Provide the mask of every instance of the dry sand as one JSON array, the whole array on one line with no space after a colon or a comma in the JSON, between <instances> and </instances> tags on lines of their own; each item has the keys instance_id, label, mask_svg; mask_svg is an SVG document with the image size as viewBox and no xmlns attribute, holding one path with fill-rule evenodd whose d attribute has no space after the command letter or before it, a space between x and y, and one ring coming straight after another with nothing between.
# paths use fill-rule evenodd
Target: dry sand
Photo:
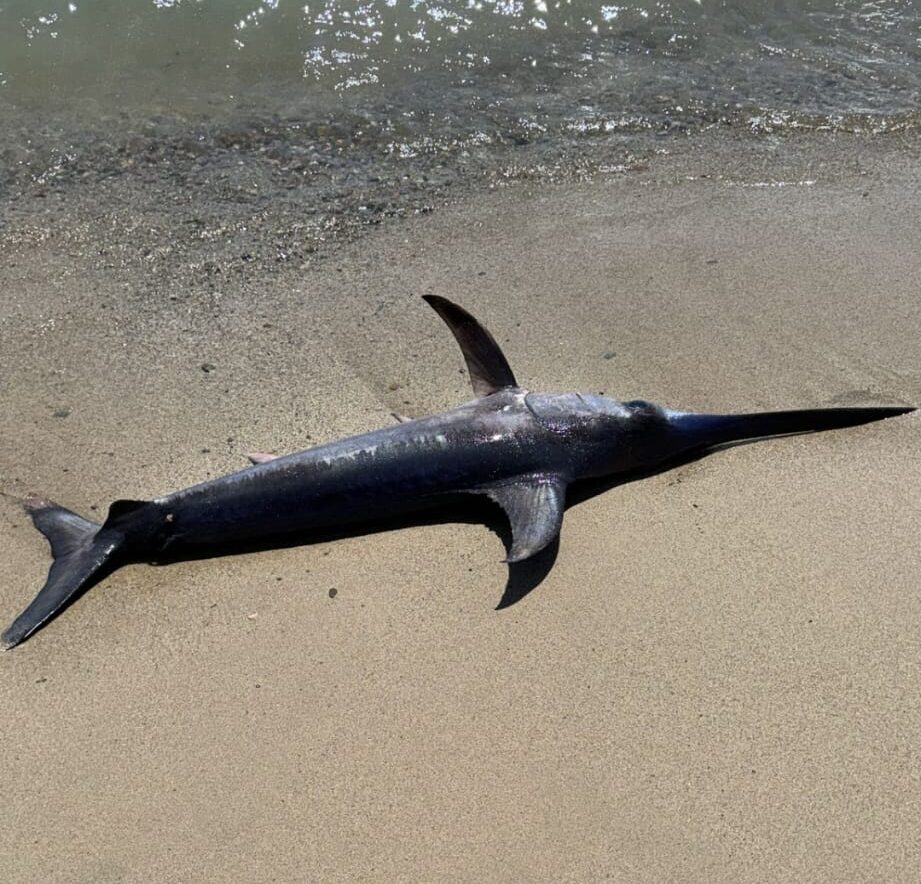
<instances>
[{"instance_id":1,"label":"dry sand","mask_svg":"<svg viewBox=\"0 0 921 884\"><path fill-rule=\"evenodd\" d=\"M921 591L921 417L912 415L860 428L742 446L590 499L568 510L555 569L520 604L496 613L506 576L500 538L482 525L433 525L272 552L116 572L21 648L0 656L1 878L10 882L281 881L917 881L921 864ZM920 401L921 163L896 153L870 170L787 169L780 162L732 181L705 155L590 184L480 194L431 216L389 226L305 270L172 295L144 290L141 228L137 261L107 266L66 236L61 220L7 228L0 271L0 489L13 496L36 491L90 516L118 497L147 497L240 467L249 448L285 451L382 425L392 410L422 415L469 398L451 335L417 296L432 290L455 298L481 317L503 343L520 379L535 389L583 389L706 411ZM9 621L40 587L50 555L11 497L0 497L0 620Z\"/></svg>"}]
</instances>

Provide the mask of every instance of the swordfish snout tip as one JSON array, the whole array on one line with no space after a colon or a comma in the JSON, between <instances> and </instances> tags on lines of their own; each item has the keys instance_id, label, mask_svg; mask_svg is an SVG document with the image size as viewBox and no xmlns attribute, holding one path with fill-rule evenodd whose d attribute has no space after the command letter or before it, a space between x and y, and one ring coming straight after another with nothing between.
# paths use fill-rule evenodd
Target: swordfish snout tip
<instances>
[{"instance_id":1,"label":"swordfish snout tip","mask_svg":"<svg viewBox=\"0 0 921 884\"><path fill-rule=\"evenodd\" d=\"M9 633L3 633L0 637L0 649L6 651L14 649L20 642L22 640L7 634Z\"/></svg>"}]
</instances>

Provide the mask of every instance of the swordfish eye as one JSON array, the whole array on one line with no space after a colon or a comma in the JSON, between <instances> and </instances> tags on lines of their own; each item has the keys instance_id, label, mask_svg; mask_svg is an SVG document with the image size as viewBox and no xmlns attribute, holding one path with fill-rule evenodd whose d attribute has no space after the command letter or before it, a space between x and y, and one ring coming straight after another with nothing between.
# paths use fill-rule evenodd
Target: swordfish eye
<instances>
[{"instance_id":1,"label":"swordfish eye","mask_svg":"<svg viewBox=\"0 0 921 884\"><path fill-rule=\"evenodd\" d=\"M633 400L625 404L626 408L630 416L635 420L645 423L651 421L656 422L662 420L667 420L667 415L662 407L654 403L649 402L645 400Z\"/></svg>"},{"instance_id":2,"label":"swordfish eye","mask_svg":"<svg viewBox=\"0 0 921 884\"><path fill-rule=\"evenodd\" d=\"M665 413L661 406L645 400L633 400L625 404L631 413L636 416L646 416L650 417L655 416L664 417Z\"/></svg>"}]
</instances>

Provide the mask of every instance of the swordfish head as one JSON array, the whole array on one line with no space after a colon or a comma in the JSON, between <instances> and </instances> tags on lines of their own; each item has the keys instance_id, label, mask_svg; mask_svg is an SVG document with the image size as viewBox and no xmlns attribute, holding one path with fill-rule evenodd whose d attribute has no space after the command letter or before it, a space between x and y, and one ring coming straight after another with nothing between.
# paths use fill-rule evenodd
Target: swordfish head
<instances>
[{"instance_id":1,"label":"swordfish head","mask_svg":"<svg viewBox=\"0 0 921 884\"><path fill-rule=\"evenodd\" d=\"M574 478L594 477L649 467L667 460L687 447L681 433L677 432L670 422L670 411L644 401L620 402L603 396L585 393L528 393L525 398L528 408L542 428L565 441L570 465L569 474Z\"/></svg>"},{"instance_id":2,"label":"swordfish head","mask_svg":"<svg viewBox=\"0 0 921 884\"><path fill-rule=\"evenodd\" d=\"M544 428L566 439L572 464L571 475L575 478L604 476L627 471L652 469L688 453L708 450L741 441L848 427L912 411L909 407L832 408L722 415L679 411L642 400L622 402L598 395L578 393L546 394L528 393L525 400L530 410Z\"/></svg>"}]
</instances>

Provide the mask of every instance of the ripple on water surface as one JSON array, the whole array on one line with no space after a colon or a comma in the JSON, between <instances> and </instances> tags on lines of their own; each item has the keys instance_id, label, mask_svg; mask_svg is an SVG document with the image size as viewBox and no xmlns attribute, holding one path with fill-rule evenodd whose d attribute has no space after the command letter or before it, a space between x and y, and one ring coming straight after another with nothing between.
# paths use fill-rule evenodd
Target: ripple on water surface
<instances>
[{"instance_id":1,"label":"ripple on water surface","mask_svg":"<svg viewBox=\"0 0 921 884\"><path fill-rule=\"evenodd\" d=\"M565 162L611 160L610 145L627 149L634 139L665 138L724 123L750 133L841 130L877 133L917 128L921 103L921 6L911 0L806 0L798 4L745 0L406 0L261 0L9 0L0 7L0 182L12 188L67 182L82 176L168 174L220 188L241 167L255 178L254 188L277 199L301 177L320 184L326 202L353 199L353 209L374 215L401 209L402 191L446 186L459 177L512 166L536 176Z\"/></svg>"}]
</instances>

